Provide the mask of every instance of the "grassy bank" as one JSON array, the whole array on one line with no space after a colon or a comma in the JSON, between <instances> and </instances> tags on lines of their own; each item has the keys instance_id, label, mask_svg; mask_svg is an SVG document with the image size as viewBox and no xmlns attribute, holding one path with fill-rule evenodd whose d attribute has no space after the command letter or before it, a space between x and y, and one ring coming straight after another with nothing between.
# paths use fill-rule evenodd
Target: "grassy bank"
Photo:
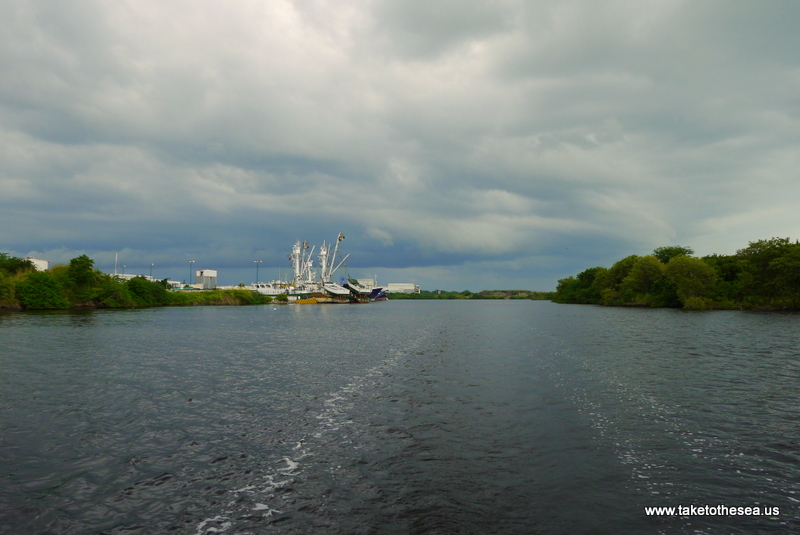
<instances>
[{"instance_id":1,"label":"grassy bank","mask_svg":"<svg viewBox=\"0 0 800 535\"><path fill-rule=\"evenodd\" d=\"M71 260L68 265L57 265L46 271L35 271L30 261L0 253L0 310L45 310L79 308L127 308L161 306L221 305L254 305L271 303L273 298L244 288L201 291L175 291L168 289L167 281L150 281L142 277L137 277L127 280L105 274L93 268L93 260L84 255Z\"/></svg>"},{"instance_id":2,"label":"grassy bank","mask_svg":"<svg viewBox=\"0 0 800 535\"><path fill-rule=\"evenodd\" d=\"M169 292L170 302L166 304L169 306L218 305L249 305L268 304L273 301L272 297L249 290L245 289L227 289L223 290L185 291L177 291Z\"/></svg>"}]
</instances>

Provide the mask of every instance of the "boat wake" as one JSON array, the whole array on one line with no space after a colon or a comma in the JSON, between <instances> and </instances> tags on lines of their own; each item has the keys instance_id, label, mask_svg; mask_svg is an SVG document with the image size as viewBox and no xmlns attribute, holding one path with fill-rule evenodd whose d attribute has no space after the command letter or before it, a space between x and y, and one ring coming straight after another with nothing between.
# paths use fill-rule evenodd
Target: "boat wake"
<instances>
[{"instance_id":1,"label":"boat wake","mask_svg":"<svg viewBox=\"0 0 800 535\"><path fill-rule=\"evenodd\" d=\"M428 328L409 338L411 342L401 348L390 349L388 357L348 383L327 395L315 413L304 421L311 429L299 438L280 460L274 462L259 475L253 474L249 476L255 482L225 492L227 500L221 510L195 524L195 534L225 533L234 530L239 533L246 526L260 525L259 530L279 529L283 532L292 519L299 515L307 522L310 515L323 514L326 508L325 497L347 486L344 482L353 477L343 465L343 459L359 458L359 451L367 447L359 437L365 432L353 418L364 395L410 355L415 354L426 339Z\"/></svg>"}]
</instances>

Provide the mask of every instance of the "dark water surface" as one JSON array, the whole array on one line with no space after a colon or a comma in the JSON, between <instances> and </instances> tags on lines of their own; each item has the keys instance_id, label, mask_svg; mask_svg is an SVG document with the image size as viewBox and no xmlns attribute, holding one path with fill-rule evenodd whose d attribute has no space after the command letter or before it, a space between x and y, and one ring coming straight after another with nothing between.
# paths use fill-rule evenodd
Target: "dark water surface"
<instances>
[{"instance_id":1,"label":"dark water surface","mask_svg":"<svg viewBox=\"0 0 800 535\"><path fill-rule=\"evenodd\" d=\"M13 534L306 533L381 534L800 533L800 315L603 308L524 301L392 301L367 305L162 308L143 310L0 314L0 532ZM680 506L758 507L762 515L719 515L647 516L644 508Z\"/></svg>"}]
</instances>

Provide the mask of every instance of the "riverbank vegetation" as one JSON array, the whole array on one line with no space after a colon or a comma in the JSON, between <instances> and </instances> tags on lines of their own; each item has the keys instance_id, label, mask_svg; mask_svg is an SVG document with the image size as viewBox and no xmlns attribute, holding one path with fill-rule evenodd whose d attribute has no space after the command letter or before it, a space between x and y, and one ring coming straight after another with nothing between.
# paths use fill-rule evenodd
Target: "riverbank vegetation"
<instances>
[{"instance_id":1,"label":"riverbank vegetation","mask_svg":"<svg viewBox=\"0 0 800 535\"><path fill-rule=\"evenodd\" d=\"M631 255L616 262L610 268L593 267L559 281L553 301L561 303L578 303L623 306L671 307L695 310L720 309L759 309L763 310L800 309L800 243L786 238L773 238L752 242L732 255L711 255L703 257L694 257L692 248L680 246L660 247L647 256Z\"/></svg>"},{"instance_id":2,"label":"riverbank vegetation","mask_svg":"<svg viewBox=\"0 0 800 535\"><path fill-rule=\"evenodd\" d=\"M143 277L135 277L128 280L103 273L95 269L93 260L85 255L72 259L68 265L57 265L46 271L36 271L30 261L13 257L0 252L0 309L13 310L65 309L72 308L126 308L160 306L219 305L237 305L266 304L272 302L272 298L244 288L225 290L195 291L174 291L168 288L167 281L150 281Z\"/></svg>"}]
</instances>

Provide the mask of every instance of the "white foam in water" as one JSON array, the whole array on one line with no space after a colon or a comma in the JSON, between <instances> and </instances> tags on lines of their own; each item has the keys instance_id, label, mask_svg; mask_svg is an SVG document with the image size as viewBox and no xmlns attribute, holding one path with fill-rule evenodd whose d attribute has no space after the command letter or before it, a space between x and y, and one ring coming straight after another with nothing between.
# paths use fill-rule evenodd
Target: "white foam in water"
<instances>
[{"instance_id":1,"label":"white foam in water","mask_svg":"<svg viewBox=\"0 0 800 535\"><path fill-rule=\"evenodd\" d=\"M280 514L281 512L280 510L272 509L268 505L260 503L256 503L253 511L266 511L262 516L266 518L273 516L273 514Z\"/></svg>"},{"instance_id":2,"label":"white foam in water","mask_svg":"<svg viewBox=\"0 0 800 535\"><path fill-rule=\"evenodd\" d=\"M286 475L294 475L295 473L294 471L299 467L299 463L287 457L284 457L283 461L287 463L287 466L281 469L278 469L278 471Z\"/></svg>"},{"instance_id":3,"label":"white foam in water","mask_svg":"<svg viewBox=\"0 0 800 535\"><path fill-rule=\"evenodd\" d=\"M203 520L197 527L197 535L201 535L205 533L212 532L216 532L220 533L226 530L231 527L231 522L229 522L227 517L219 516L219 515L212 518ZM212 522L223 522L220 528L212 527L206 528L205 526Z\"/></svg>"},{"instance_id":4,"label":"white foam in water","mask_svg":"<svg viewBox=\"0 0 800 535\"><path fill-rule=\"evenodd\" d=\"M348 414L353 405L351 399L362 391L366 385L385 374L386 370L395 367L401 359L415 351L424 340L425 331L418 336L411 339L415 340L402 350L392 349L392 355L370 369L362 376L355 379L331 394L323 403L324 407L315 417L320 423L320 428L307 437L300 440L291 448L299 453L291 457L284 457L280 462L286 465L274 468L274 473L263 475L265 483L262 489L253 484L229 492L239 495L249 495L254 504L251 510L261 512L264 517L268 518L283 511L269 506L269 501L275 499L274 491L291 484L294 480L289 476L299 476L302 472L302 460L313 455L314 440L319 441L327 435L353 423ZM213 532L222 533L231 527L230 516L218 515L198 523L197 535ZM212 522L223 522L219 528L205 526ZM238 501L238 497L227 505L231 508L235 507ZM233 510L228 510L226 514L233 515Z\"/></svg>"},{"instance_id":5,"label":"white foam in water","mask_svg":"<svg viewBox=\"0 0 800 535\"><path fill-rule=\"evenodd\" d=\"M620 415L614 415L613 409L606 408L605 404L626 401L625 405L636 407L640 416L652 421L665 422L664 431L670 434L692 435L672 417L675 409L659 401L636 385L625 382L616 377L614 371L598 366L597 362L584 355L574 355L564 347L564 342L551 336L560 348L557 353L560 357L569 359L579 364L580 370L603 387L592 395L580 383L567 386L566 382L559 382L559 386L570 389L570 395L580 411L585 413L602 439L610 439L615 454L622 463L630 466L632 477L643 485L649 494L654 496L673 493L670 488L665 488L665 482L655 481L654 474L663 470L667 467L658 457L641 444L642 437L631 435L621 428ZM691 442L687 441L693 455L697 456L703 452L698 443L706 440L693 438ZM598 400L591 397L604 390L613 396L608 400Z\"/></svg>"}]
</instances>

